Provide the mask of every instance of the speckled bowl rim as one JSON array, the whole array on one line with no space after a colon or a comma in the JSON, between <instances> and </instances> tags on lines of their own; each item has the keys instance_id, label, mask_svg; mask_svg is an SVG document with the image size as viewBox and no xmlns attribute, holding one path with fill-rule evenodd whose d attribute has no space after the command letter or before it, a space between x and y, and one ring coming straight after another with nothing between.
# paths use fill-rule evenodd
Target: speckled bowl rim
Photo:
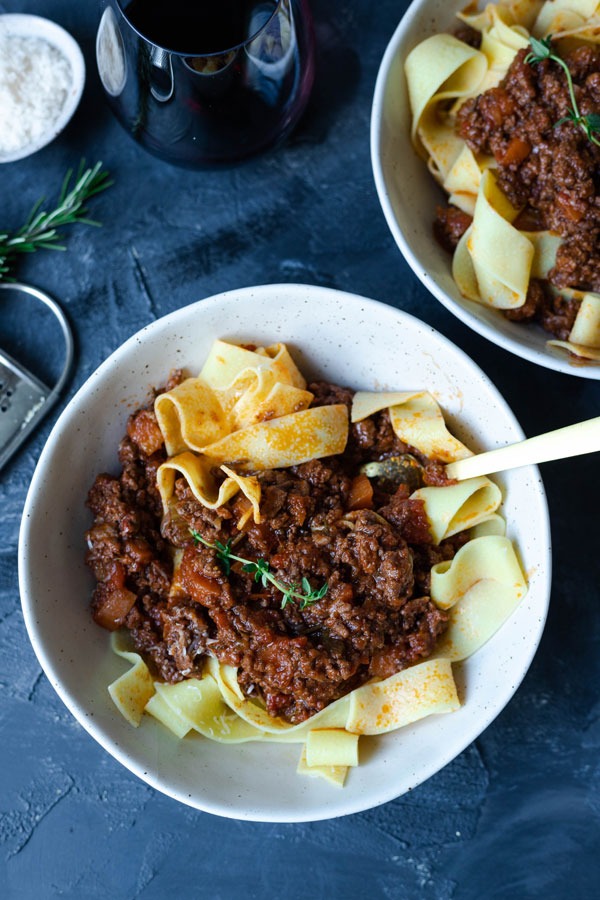
<instances>
[{"instance_id":1,"label":"speckled bowl rim","mask_svg":"<svg viewBox=\"0 0 600 900\"><path fill-rule=\"evenodd\" d=\"M387 336L393 330L419 338L428 349L421 355L447 354L466 379L475 379L494 414L493 419L516 441L524 436L516 418L494 385L467 355L439 333L410 315L379 302L332 289L305 285L283 284L245 288L209 297L162 317L131 337L96 369L71 400L56 423L41 454L25 502L19 540L19 579L24 619L33 648L52 686L79 723L118 761L152 787L189 806L224 817L254 821L283 822L315 821L362 811L394 799L435 774L474 741L508 703L528 669L539 643L547 614L551 574L551 548L548 511L543 485L536 467L523 467L521 484L527 484L527 518L533 517L533 545L536 559L535 592L529 607L518 610L515 641L507 650L510 670L492 698L479 699L479 709L471 707L466 730L451 723L452 740L440 746L449 716L435 716L435 758L422 761L419 755L413 775L407 777L394 751L391 755L391 768L384 753L383 769L377 768L378 790L369 789L368 758L360 777L367 782L364 790L336 789L314 779L302 779L286 767L283 775L268 765L270 749L282 754L284 745L253 745L262 765L280 789L297 778L293 785L300 798L295 804L269 807L268 802L240 801L241 792L226 799L208 799L196 785L175 786L176 776L165 777L161 764L148 765L146 749L135 743L135 753L124 748L122 735L134 732L112 709L109 726L103 728L90 712L90 696L78 696L64 684L65 658L48 647L43 625L38 620L44 613L46 587L44 565L51 548L40 547L35 535L47 535L46 517L54 515L56 509L43 507L54 456L73 435L87 401L102 390L102 384L113 370L126 382L134 357L140 367L145 357L135 358L135 351L153 338L168 342L167 333L181 333L194 316L209 321L212 314L226 320L234 310L252 303L252 314L262 323L261 305L295 303L294 309L306 303L304 314L311 329L321 316L338 314L352 322L351 329L357 335L362 321ZM432 717L403 730L403 741L409 741ZM512 663L514 653L519 657L518 665ZM494 666L499 645L495 644ZM196 778L202 784L202 771ZM167 751L175 757L177 749ZM245 781L235 789L243 790ZM359 335L357 344L366 339Z\"/></svg>"},{"instance_id":2,"label":"speckled bowl rim","mask_svg":"<svg viewBox=\"0 0 600 900\"><path fill-rule=\"evenodd\" d=\"M19 161L32 155L53 141L66 126L74 114L80 102L85 82L85 61L78 43L64 28L55 22L40 16L27 14L7 13L0 15L0 24L7 23L11 32L26 37L43 38L58 49L66 58L71 66L72 80L65 103L59 116L48 130L36 141L18 150L5 154L0 153L0 164Z\"/></svg>"},{"instance_id":3,"label":"speckled bowl rim","mask_svg":"<svg viewBox=\"0 0 600 900\"><path fill-rule=\"evenodd\" d=\"M376 189L387 224L400 251L413 271L430 293L464 324L495 344L514 354L535 364L566 374L596 380L600 379L600 364L571 362L568 356L554 352L544 346L544 342L552 336L542 332L540 326L503 322L497 327L493 320L502 314L463 298L455 285L451 292L444 289L422 259L423 236L408 223L399 221L390 196L395 191L393 167L397 161L391 152L389 135L386 134L385 119L386 96L391 84L391 72L398 56L403 59L417 42L411 39L411 31L420 17L424 16L427 22L420 40L437 31L433 25L436 15L446 17L466 6L463 0L414 0L398 24L384 52L377 76L372 105L370 129L371 162ZM396 88L404 94L404 102L408 110L408 97L403 70L394 72L398 79ZM429 243L434 243L432 228L434 209L432 204L428 234ZM439 255L444 257L446 267L450 269L450 256L440 246ZM415 152L407 139L408 146L403 147L404 153L416 158ZM431 19L423 13L426 9L431 9ZM425 162L419 158L419 164L426 170ZM535 329L535 338L529 329ZM443 198L440 192L438 203Z\"/></svg>"}]
</instances>

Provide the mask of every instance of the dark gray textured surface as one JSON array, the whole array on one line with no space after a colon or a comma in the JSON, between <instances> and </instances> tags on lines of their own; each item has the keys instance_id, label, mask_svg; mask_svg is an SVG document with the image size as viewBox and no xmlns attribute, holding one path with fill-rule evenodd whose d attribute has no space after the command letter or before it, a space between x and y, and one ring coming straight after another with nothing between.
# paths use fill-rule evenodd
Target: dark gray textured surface
<instances>
[{"instance_id":1,"label":"dark gray textured surface","mask_svg":"<svg viewBox=\"0 0 600 900\"><path fill-rule=\"evenodd\" d=\"M548 625L535 661L510 705L467 751L413 793L369 812L325 823L291 826L236 823L193 811L153 791L116 763L80 728L47 683L27 639L19 603L16 556L19 521L29 480L57 410L0 476L0 896L11 898L151 898L204 896L218 900L241 897L369 897L409 900L479 900L483 898L597 898L600 834L600 644L597 456L546 465L543 472L551 510L554 547L554 585ZM71 125L55 143L32 158L0 168L0 228L16 226L40 194L53 194L66 168L84 155L90 160L103 159L115 175L115 186L93 206L105 228L72 230L68 254L36 254L20 268L21 277L61 298L75 328L78 356L70 393L127 337L154 318L211 293L251 284L282 281L314 282L374 297L417 314L464 348L498 384L529 435L599 414L600 384L536 368L498 349L470 332L426 293L398 254L379 208L370 170L368 131L371 97L380 56L406 4L392 0L314 0L320 55L316 89L307 115L292 140L275 154L225 172L192 173L166 166L138 149L113 121L102 100L92 55L98 8L92 0L18 0L3 3L5 12L33 12L53 18L71 30L84 49L89 71L83 101ZM1 312L0 343L17 342L12 315ZM57 363L44 341L39 361L43 375Z\"/></svg>"}]
</instances>

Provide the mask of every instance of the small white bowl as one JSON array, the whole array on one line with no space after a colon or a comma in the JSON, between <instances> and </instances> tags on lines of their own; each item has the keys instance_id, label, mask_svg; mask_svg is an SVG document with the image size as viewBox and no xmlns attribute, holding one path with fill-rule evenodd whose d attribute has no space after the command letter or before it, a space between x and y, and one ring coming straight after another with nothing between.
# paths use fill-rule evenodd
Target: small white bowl
<instances>
[{"instance_id":1,"label":"small white bowl","mask_svg":"<svg viewBox=\"0 0 600 900\"><path fill-rule=\"evenodd\" d=\"M0 154L0 163L13 162L27 157L38 151L55 139L71 119L80 101L85 81L85 65L83 55L78 44L68 32L56 23L38 16L25 14L5 14L0 16L0 22L10 33L23 37L42 38L52 45L68 60L71 70L71 82L66 99L59 115L45 133L35 141L13 152Z\"/></svg>"},{"instance_id":2,"label":"small white bowl","mask_svg":"<svg viewBox=\"0 0 600 900\"><path fill-rule=\"evenodd\" d=\"M446 202L446 196L434 181L425 164L415 151L410 140L411 116L404 67L406 56L421 41L432 34L451 31L459 21L454 14L465 7L465 0L414 0L393 34L382 59L375 87L371 119L371 158L376 188L385 217L397 245L414 272L433 295L465 324L494 343L523 358L549 369L593 379L600 379L600 364L571 359L547 347L545 342L552 337L538 326L511 322L500 312L464 298L452 278L451 255L438 244L433 235L433 224L436 205Z\"/></svg>"},{"instance_id":3,"label":"small white bowl","mask_svg":"<svg viewBox=\"0 0 600 900\"><path fill-rule=\"evenodd\" d=\"M427 388L436 395L457 435L477 451L522 439L522 431L504 399L480 369L460 350L433 329L404 312L358 296L312 286L286 284L240 289L206 299L174 312L144 328L115 351L86 382L60 416L41 455L26 499L19 544L19 572L24 618L35 651L52 685L82 726L121 763L153 787L190 806L227 817L261 821L292 822L323 819L360 811L393 799L435 773L471 743L506 705L526 672L541 637L549 600L551 557L547 503L538 470L532 466L514 470L497 479L504 493L503 511L529 581L529 592L515 613L486 645L455 670L463 705L457 713L429 718L382 737L361 739L361 764L350 772L343 790L296 773L299 745L252 743L226 747L197 736L180 741L149 716L135 730L121 717L106 688L125 668L109 649L109 634L92 622L89 604L94 582L84 563L84 534L92 520L83 503L98 472L118 472L117 448L129 414L147 400L149 388L164 383L172 367L198 372L215 338L261 344L286 341L304 374L367 390Z\"/></svg>"}]
</instances>

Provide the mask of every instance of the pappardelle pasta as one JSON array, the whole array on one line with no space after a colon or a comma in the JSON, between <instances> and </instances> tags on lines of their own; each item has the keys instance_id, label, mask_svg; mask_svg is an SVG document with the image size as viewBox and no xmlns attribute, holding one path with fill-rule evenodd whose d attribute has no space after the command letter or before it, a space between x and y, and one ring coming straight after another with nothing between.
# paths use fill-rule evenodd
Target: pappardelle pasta
<instances>
[{"instance_id":1,"label":"pappardelle pasta","mask_svg":"<svg viewBox=\"0 0 600 900\"><path fill-rule=\"evenodd\" d=\"M435 398L427 392L358 393L326 383L307 384L284 345L241 347L217 340L199 375L185 379L178 372L151 405L131 415L119 455L123 470L118 478L100 474L87 497L95 519L87 534L87 560L97 580L92 606L95 622L112 631L112 650L131 665L109 688L114 703L134 727L150 714L181 740L190 732L224 743L270 741L301 744L298 771L343 785L349 768L358 764L358 737L386 733L427 716L460 708L452 666L472 654L494 634L527 592L526 580L500 514L501 491L485 476L455 484L445 477L443 464L472 454L449 432Z\"/></svg>"},{"instance_id":2,"label":"pappardelle pasta","mask_svg":"<svg viewBox=\"0 0 600 900\"><path fill-rule=\"evenodd\" d=\"M600 2L593 0L502 0L480 8L473 3L457 16L462 23L455 34L432 34L409 53L405 66L412 116L412 140L417 150L426 158L429 170L448 195L448 206L439 208L434 229L440 243L453 253L452 274L464 298L495 308L513 321L539 324L553 336L547 344L556 351L593 363L600 362L600 97Z\"/></svg>"}]
</instances>

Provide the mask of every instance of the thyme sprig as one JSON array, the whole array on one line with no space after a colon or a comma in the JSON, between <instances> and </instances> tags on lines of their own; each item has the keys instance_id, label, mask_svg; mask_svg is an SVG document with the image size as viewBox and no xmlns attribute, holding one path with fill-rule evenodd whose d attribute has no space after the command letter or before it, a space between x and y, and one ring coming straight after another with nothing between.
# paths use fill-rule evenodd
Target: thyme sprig
<instances>
[{"instance_id":1,"label":"thyme sprig","mask_svg":"<svg viewBox=\"0 0 600 900\"><path fill-rule=\"evenodd\" d=\"M562 117L553 127L557 127L565 122L570 121L582 128L588 139L596 146L600 146L600 138L596 136L600 134L600 115L594 113L583 115L580 111L575 94L572 76L567 63L559 55L554 52L551 34L541 40L531 36L530 43L532 50L525 58L525 63L536 64L543 60L548 59L558 64L563 70L565 74L571 103L571 108L566 116Z\"/></svg>"},{"instance_id":2,"label":"thyme sprig","mask_svg":"<svg viewBox=\"0 0 600 900\"><path fill-rule=\"evenodd\" d=\"M264 588L271 584L282 594L281 608L284 609L288 603L298 601L302 610L322 599L327 593L328 587L327 582L318 589L313 589L308 579L303 577L300 584L287 584L279 580L272 572L268 561L261 558L255 561L238 556L232 552L232 539L228 540L225 544L217 540L213 543L209 542L196 529L189 529L196 545L200 543L209 548L215 550L217 558L221 564L225 575L230 576L232 560L242 563L242 571L252 574L256 583L261 583Z\"/></svg>"},{"instance_id":3,"label":"thyme sprig","mask_svg":"<svg viewBox=\"0 0 600 900\"><path fill-rule=\"evenodd\" d=\"M108 171L102 169L102 161L89 168L85 168L85 161L81 160L72 186L73 172L72 168L66 173L55 208L48 212L42 209L45 197L40 198L31 211L24 225L14 233L0 233L0 280L7 278L19 254L30 253L42 248L61 251L66 250L58 228L78 222L99 227L99 222L89 218L85 204L94 196L112 185Z\"/></svg>"}]
</instances>

